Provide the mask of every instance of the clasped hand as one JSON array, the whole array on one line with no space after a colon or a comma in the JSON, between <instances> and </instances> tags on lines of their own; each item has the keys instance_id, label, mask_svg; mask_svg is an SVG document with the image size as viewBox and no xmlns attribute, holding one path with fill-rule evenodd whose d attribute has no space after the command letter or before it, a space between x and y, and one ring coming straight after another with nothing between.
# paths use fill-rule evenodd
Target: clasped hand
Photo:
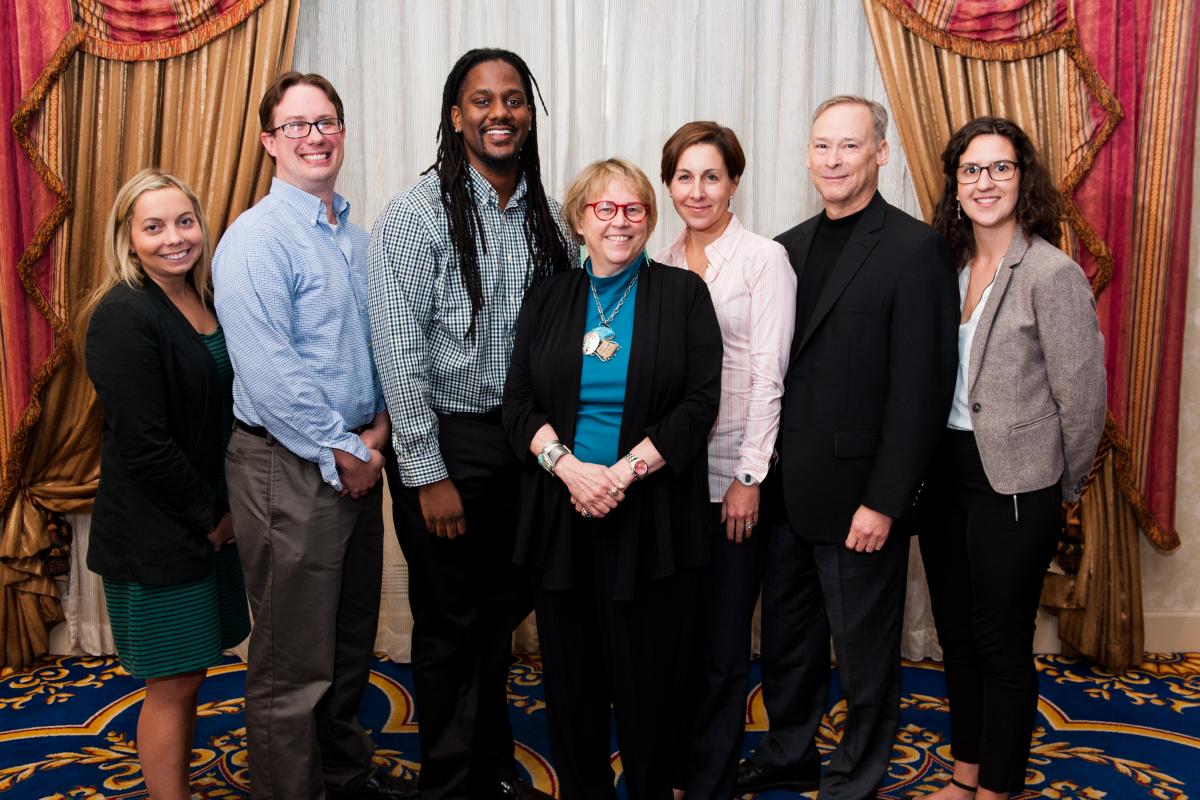
<instances>
[{"instance_id":1,"label":"clasped hand","mask_svg":"<svg viewBox=\"0 0 1200 800\"><path fill-rule=\"evenodd\" d=\"M625 498L626 482L622 479L617 466L610 467L581 461L571 453L559 459L554 474L562 480L570 493L572 504L576 511L586 517L602 518L617 507Z\"/></svg>"}]
</instances>

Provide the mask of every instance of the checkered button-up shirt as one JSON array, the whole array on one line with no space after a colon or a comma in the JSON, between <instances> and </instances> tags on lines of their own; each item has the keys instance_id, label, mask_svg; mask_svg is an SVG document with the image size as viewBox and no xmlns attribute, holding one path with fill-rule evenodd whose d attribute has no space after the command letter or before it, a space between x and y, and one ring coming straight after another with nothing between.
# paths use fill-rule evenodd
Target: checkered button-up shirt
<instances>
[{"instance_id":1,"label":"checkered button-up shirt","mask_svg":"<svg viewBox=\"0 0 1200 800\"><path fill-rule=\"evenodd\" d=\"M342 489L331 448L338 448L367 462L369 453L353 430L368 424L385 407L371 357L367 305L366 254L369 242L367 231L349 221L349 203L339 195L334 195L334 212L340 223L331 227L322 200L276 177L268 195L238 218L223 236L214 256L213 269L216 311L224 331L235 374L233 388L235 417L245 423L266 428L287 450L319 465L323 479L338 491Z\"/></svg>"},{"instance_id":2,"label":"checkered button-up shirt","mask_svg":"<svg viewBox=\"0 0 1200 800\"><path fill-rule=\"evenodd\" d=\"M471 322L471 306L452 244L438 176L433 172L390 201L372 228L369 259L369 304L373 352L392 421L393 440L404 485L422 486L449 477L439 447L437 413L487 412L500 406L519 313L524 296L530 259L524 231L528 189L523 176L506 206L501 209L497 191L472 167L469 182L479 210L482 241L476 245L484 303L476 318L473 337L466 336ZM551 209L565 232L558 204L551 200Z\"/></svg>"}]
</instances>

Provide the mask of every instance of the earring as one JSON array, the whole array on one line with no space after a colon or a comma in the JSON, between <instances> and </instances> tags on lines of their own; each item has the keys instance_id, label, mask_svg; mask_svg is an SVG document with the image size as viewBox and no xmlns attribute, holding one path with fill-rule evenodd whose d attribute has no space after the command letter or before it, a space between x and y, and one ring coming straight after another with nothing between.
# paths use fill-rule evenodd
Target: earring
<instances>
[{"instance_id":1,"label":"earring","mask_svg":"<svg viewBox=\"0 0 1200 800\"><path fill-rule=\"evenodd\" d=\"M956 219L960 222L962 218L961 207L961 203L958 201L956 201Z\"/></svg>"}]
</instances>

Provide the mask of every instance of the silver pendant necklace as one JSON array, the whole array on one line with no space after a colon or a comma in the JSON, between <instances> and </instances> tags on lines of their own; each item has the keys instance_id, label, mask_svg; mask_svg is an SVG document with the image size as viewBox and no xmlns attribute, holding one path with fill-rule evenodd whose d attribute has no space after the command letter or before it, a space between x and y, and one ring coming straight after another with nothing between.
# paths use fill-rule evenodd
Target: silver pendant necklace
<instances>
[{"instance_id":1,"label":"silver pendant necklace","mask_svg":"<svg viewBox=\"0 0 1200 800\"><path fill-rule=\"evenodd\" d=\"M615 340L615 333L611 326L637 282L640 269L635 269L633 275L611 313L607 317L594 282L589 276L590 289L601 323L584 334L582 342L582 352L585 357L594 355L603 362L609 361L621 347Z\"/></svg>"}]
</instances>

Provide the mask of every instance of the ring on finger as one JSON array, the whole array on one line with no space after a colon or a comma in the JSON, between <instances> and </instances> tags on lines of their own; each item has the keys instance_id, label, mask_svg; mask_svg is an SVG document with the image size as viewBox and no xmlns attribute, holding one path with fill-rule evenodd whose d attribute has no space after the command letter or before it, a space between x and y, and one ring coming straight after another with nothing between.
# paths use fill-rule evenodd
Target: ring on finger
<instances>
[{"instance_id":1,"label":"ring on finger","mask_svg":"<svg viewBox=\"0 0 1200 800\"><path fill-rule=\"evenodd\" d=\"M590 518L593 516L592 515L587 509L583 509L581 512L582 516L586 518Z\"/></svg>"},{"instance_id":2,"label":"ring on finger","mask_svg":"<svg viewBox=\"0 0 1200 800\"><path fill-rule=\"evenodd\" d=\"M614 498L618 496L620 489L616 487L612 487L608 492L608 496Z\"/></svg>"}]
</instances>

